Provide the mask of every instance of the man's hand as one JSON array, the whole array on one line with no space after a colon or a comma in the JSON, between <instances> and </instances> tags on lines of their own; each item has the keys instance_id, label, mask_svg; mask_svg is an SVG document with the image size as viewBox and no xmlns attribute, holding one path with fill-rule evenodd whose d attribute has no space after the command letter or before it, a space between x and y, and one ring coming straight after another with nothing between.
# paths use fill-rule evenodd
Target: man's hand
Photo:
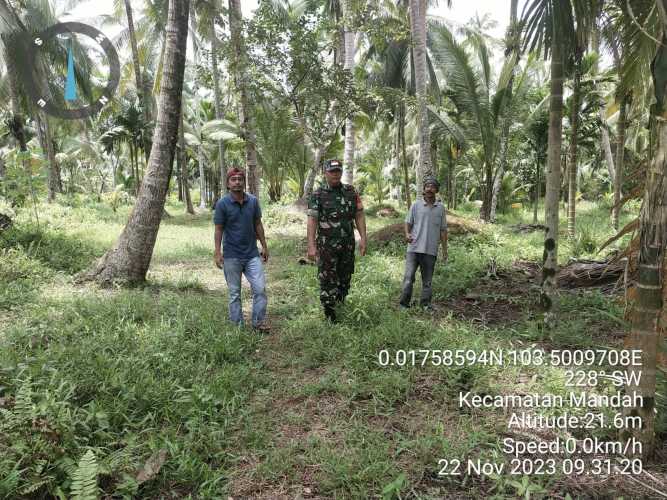
<instances>
[{"instance_id":1,"label":"man's hand","mask_svg":"<svg viewBox=\"0 0 667 500\"><path fill-rule=\"evenodd\" d=\"M313 245L308 245L307 254L308 260L313 261L315 261L317 256L317 250L315 246Z\"/></svg>"},{"instance_id":2,"label":"man's hand","mask_svg":"<svg viewBox=\"0 0 667 500\"><path fill-rule=\"evenodd\" d=\"M407 233L405 234L406 242L409 243L413 243L414 239L411 233Z\"/></svg>"},{"instance_id":3,"label":"man's hand","mask_svg":"<svg viewBox=\"0 0 667 500\"><path fill-rule=\"evenodd\" d=\"M263 247L261 252L260 252L263 262L267 262L269 258L269 253L268 248L264 247Z\"/></svg>"},{"instance_id":4,"label":"man's hand","mask_svg":"<svg viewBox=\"0 0 667 500\"><path fill-rule=\"evenodd\" d=\"M221 269L223 268L224 260L224 258L221 252L216 252L214 256L214 261L216 266Z\"/></svg>"},{"instance_id":5,"label":"man's hand","mask_svg":"<svg viewBox=\"0 0 667 500\"><path fill-rule=\"evenodd\" d=\"M367 243L365 239L361 239L359 245L359 251L361 256L365 256Z\"/></svg>"},{"instance_id":6,"label":"man's hand","mask_svg":"<svg viewBox=\"0 0 667 500\"><path fill-rule=\"evenodd\" d=\"M449 251L445 250L442 253L442 260L443 264L447 262L448 260L448 252Z\"/></svg>"}]
</instances>

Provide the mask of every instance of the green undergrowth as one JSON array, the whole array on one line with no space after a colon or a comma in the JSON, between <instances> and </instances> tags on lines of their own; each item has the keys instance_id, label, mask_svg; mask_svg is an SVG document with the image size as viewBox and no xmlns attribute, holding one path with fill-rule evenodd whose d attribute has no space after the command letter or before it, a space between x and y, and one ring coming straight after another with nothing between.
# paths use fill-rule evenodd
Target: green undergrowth
<instances>
[{"instance_id":1,"label":"green undergrowth","mask_svg":"<svg viewBox=\"0 0 667 500\"><path fill-rule=\"evenodd\" d=\"M508 420L500 411L459 409L460 392L499 394L524 391L564 391L562 372L477 365L449 366L407 361L397 352L452 349L475 351L516 348L604 347L620 343L622 304L599 292L563 293L559 304L562 320L555 332L542 332L528 296L514 297L524 310L516 323L484 325L443 308L436 313L398 309L405 248L402 243L371 249L366 257L358 257L350 294L335 326L325 322L320 308L316 267L298 263L305 250L304 216L281 204L263 207L271 254L267 269L271 336L262 336L227 324L224 277L212 264L211 212L187 216L181 204L170 202L159 233L148 283L143 288L102 290L92 285L73 286L71 276L90 265L117 237L130 211L122 206L115 212L98 204L81 202L44 208L39 231L23 216L1 246L0 274L3 286L0 308L12 314L11 322L0 317L0 498L69 498L81 491L112 498L296 498L312 494L324 498L479 498L552 497L568 494L563 477L511 477L441 476L441 458L505 460L499 448ZM538 260L542 253L542 233L515 234L506 223L484 226L479 234L452 236L448 264L438 262L434 279L434 302L446 303L473 289L491 268L507 271L515 260ZM369 215L371 231L401 220L403 211L392 221ZM248 289L243 289L245 310L249 307ZM593 237L598 245L603 234L595 232Z\"/></svg>"}]
</instances>

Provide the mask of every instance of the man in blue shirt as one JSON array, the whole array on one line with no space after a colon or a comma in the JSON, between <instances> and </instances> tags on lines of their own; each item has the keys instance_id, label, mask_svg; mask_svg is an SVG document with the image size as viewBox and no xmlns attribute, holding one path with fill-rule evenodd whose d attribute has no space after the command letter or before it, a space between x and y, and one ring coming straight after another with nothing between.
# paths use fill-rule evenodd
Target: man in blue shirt
<instances>
[{"instance_id":1,"label":"man in blue shirt","mask_svg":"<svg viewBox=\"0 0 667 500\"><path fill-rule=\"evenodd\" d=\"M268 331L268 327L264 322L267 304L265 288L265 277L262 262L267 262L269 254L261 218L261 211L258 199L251 194L244 192L245 182L245 173L236 167L227 172L227 186L230 192L216 202L214 219L215 229L215 265L223 269L229 292L229 312L230 320L240 326L244 325L241 298L241 274L245 276L251 287L253 300L252 313L252 327L261 331ZM263 251L258 252L256 242L259 238Z\"/></svg>"}]
</instances>

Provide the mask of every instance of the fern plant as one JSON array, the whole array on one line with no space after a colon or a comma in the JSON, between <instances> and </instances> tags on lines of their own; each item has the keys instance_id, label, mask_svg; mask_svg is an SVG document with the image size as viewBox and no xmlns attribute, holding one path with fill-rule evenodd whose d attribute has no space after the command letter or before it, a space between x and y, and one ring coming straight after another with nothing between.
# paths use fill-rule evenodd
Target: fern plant
<instances>
[{"instance_id":1,"label":"fern plant","mask_svg":"<svg viewBox=\"0 0 667 500\"><path fill-rule=\"evenodd\" d=\"M81 458L76 469L72 475L71 496L72 500L94 500L98 498L98 488L97 484L98 466L96 457L92 450L88 450Z\"/></svg>"}]
</instances>

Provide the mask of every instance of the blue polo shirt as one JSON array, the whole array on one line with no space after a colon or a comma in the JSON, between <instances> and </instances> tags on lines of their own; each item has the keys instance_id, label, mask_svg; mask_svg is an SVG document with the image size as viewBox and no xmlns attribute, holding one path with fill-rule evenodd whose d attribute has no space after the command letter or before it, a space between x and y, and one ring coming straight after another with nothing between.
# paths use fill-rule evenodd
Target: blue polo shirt
<instances>
[{"instance_id":1,"label":"blue polo shirt","mask_svg":"<svg viewBox=\"0 0 667 500\"><path fill-rule=\"evenodd\" d=\"M244 200L242 204L237 201L229 193L218 200L215 207L214 224L223 226L223 258L231 258L250 259L259 256L256 240L255 222L261 218L261 211L259 203L256 197L248 193L244 193Z\"/></svg>"}]
</instances>

